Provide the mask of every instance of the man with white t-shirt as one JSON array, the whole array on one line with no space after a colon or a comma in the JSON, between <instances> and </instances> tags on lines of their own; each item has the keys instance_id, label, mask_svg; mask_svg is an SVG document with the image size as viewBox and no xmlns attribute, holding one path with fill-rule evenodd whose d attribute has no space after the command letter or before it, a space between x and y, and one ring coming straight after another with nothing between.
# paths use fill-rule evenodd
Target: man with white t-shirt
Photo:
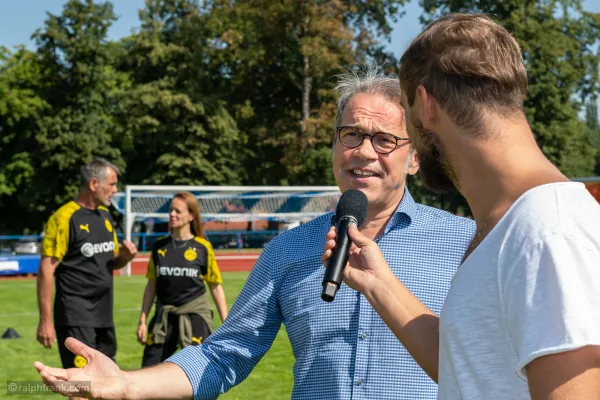
<instances>
[{"instance_id":1,"label":"man with white t-shirt","mask_svg":"<svg viewBox=\"0 0 600 400\"><path fill-rule=\"evenodd\" d=\"M439 399L600 399L600 206L581 183L571 182L545 158L536 143L523 111L523 103L527 90L527 78L519 46L510 33L487 17L475 14L454 14L438 19L415 39L403 54L400 63L400 84L403 91L401 104L406 109L408 134L419 155L422 179L432 190L444 190L456 186L467 200L477 223L477 232L453 280L439 319L413 295L390 271L377 245L353 227L348 232L355 245L343 278L350 287L362 292L425 371L439 383ZM328 233L323 260L325 264L335 244L335 228Z\"/></svg>"}]
</instances>

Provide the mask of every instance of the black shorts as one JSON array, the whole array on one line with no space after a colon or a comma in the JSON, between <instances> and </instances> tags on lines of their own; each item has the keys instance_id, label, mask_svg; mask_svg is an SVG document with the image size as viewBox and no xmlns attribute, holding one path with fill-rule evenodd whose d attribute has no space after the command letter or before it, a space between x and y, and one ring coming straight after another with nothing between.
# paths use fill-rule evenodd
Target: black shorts
<instances>
[{"instance_id":1,"label":"black shorts","mask_svg":"<svg viewBox=\"0 0 600 400\"><path fill-rule=\"evenodd\" d=\"M59 351L63 367L64 368L83 367L86 362L82 357L77 356L68 349L65 345L65 338L72 337L97 350L104 354L116 362L116 355L117 347L116 336L114 327L97 328L93 327L59 326L56 329L56 333Z\"/></svg>"},{"instance_id":2,"label":"black shorts","mask_svg":"<svg viewBox=\"0 0 600 400\"><path fill-rule=\"evenodd\" d=\"M147 341L144 350L142 363L142 367L147 367L161 363L175 353L179 344L179 329L178 316L172 313L169 317L167 333L163 344L154 344L151 332L155 324L156 316L155 314L148 327L147 334ZM199 314L189 314L190 321L192 326L192 332L193 338L192 345L198 345L210 335L210 330L204 319Z\"/></svg>"}]
</instances>

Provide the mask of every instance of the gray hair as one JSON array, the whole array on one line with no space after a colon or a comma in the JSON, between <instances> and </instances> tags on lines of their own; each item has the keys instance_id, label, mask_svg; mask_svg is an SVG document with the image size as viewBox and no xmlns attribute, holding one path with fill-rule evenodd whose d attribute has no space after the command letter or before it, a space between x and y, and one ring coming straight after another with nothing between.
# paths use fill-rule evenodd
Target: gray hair
<instances>
[{"instance_id":1,"label":"gray hair","mask_svg":"<svg viewBox=\"0 0 600 400\"><path fill-rule=\"evenodd\" d=\"M118 167L111 163L105 160L100 158L96 158L85 165L81 168L80 173L80 187L86 187L92 178L98 179L98 181L102 182L108 173L109 168L110 169L114 170L117 175L120 171Z\"/></svg>"},{"instance_id":2,"label":"gray hair","mask_svg":"<svg viewBox=\"0 0 600 400\"><path fill-rule=\"evenodd\" d=\"M339 95L337 106L337 111L333 129L337 129L340 126L343 112L348 103L355 95L363 93L374 94L378 94L395 103L400 107L401 90L398 77L383 76L379 74L379 67L376 65L360 65L358 71L347 67L345 73L338 75L338 84L334 89Z\"/></svg>"}]
</instances>

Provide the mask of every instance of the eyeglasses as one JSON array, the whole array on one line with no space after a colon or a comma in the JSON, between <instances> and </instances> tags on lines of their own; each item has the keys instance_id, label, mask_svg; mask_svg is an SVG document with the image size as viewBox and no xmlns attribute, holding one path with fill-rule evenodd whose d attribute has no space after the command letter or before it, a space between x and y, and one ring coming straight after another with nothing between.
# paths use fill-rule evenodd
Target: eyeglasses
<instances>
[{"instance_id":1,"label":"eyeglasses","mask_svg":"<svg viewBox=\"0 0 600 400\"><path fill-rule=\"evenodd\" d=\"M390 153L399 147L399 141L409 141L409 138L398 137L388 133L380 132L373 134L363 133L359 128L347 126L337 127L337 135L343 146L350 148L356 148L361 146L366 136L370 137L374 150L380 154L386 154Z\"/></svg>"}]
</instances>

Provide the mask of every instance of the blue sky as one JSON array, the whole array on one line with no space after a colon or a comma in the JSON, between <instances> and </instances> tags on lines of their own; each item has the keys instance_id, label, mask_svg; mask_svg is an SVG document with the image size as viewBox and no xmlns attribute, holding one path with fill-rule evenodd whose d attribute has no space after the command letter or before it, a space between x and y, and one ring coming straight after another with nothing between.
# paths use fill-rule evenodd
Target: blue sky
<instances>
[{"instance_id":1,"label":"blue sky","mask_svg":"<svg viewBox=\"0 0 600 400\"><path fill-rule=\"evenodd\" d=\"M2 0L0 4L0 45L10 47L20 44L32 45L31 36L35 30L43 26L47 12L59 15L66 0ZM406 14L395 23L391 41L387 46L397 57L420 30L421 26L418 20L421 10L418 4L418 0L411 0L405 10ZM130 33L133 28L139 26L138 10L144 6L144 0L113 0L114 9L119 19L112 27L109 33L111 39L117 39ZM600 12L600 0L583 0L585 10Z\"/></svg>"}]
</instances>

